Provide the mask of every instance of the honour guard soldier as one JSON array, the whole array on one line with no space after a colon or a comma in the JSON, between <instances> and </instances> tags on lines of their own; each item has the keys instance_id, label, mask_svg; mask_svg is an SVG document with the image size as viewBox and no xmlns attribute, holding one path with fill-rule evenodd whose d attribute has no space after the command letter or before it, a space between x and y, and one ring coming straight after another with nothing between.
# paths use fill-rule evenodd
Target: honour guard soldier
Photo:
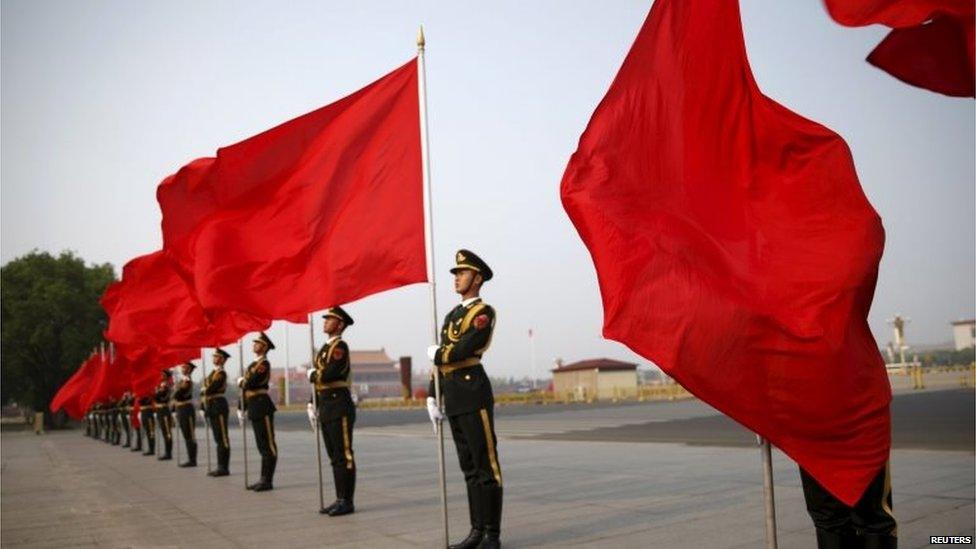
<instances>
[{"instance_id":1,"label":"honour guard soldier","mask_svg":"<svg viewBox=\"0 0 976 549\"><path fill-rule=\"evenodd\" d=\"M119 418L122 429L124 429L125 437L125 441L122 445L123 448L129 448L131 445L131 426L130 421L133 402L131 391L125 391L119 403Z\"/></svg>"},{"instance_id":2,"label":"honour guard soldier","mask_svg":"<svg viewBox=\"0 0 976 549\"><path fill-rule=\"evenodd\" d=\"M252 423L256 444L262 457L261 477L258 483L250 485L248 489L258 492L273 490L273 477L277 460L277 450L274 433L274 415L276 408L268 393L271 371L271 365L266 356L267 352L276 348L273 343L263 331L253 342L253 351L258 358L248 366L244 376L238 379L238 384L243 390L245 412L248 420Z\"/></svg>"},{"instance_id":3,"label":"honour guard soldier","mask_svg":"<svg viewBox=\"0 0 976 549\"><path fill-rule=\"evenodd\" d=\"M490 344L495 322L495 311L479 297L481 285L494 276L487 264L472 252L462 249L455 255L456 265L450 272L455 275L454 289L461 296L462 302L446 315L440 337L440 345L433 345L427 350L439 377L443 402L467 488L471 532L462 542L449 546L453 549L490 549L500 547L500 529L502 505L502 477L496 449L497 445L493 415L494 404L492 387L480 359ZM433 376L428 391L427 408L435 427L444 419L434 397Z\"/></svg>"},{"instance_id":4,"label":"honour guard soldier","mask_svg":"<svg viewBox=\"0 0 976 549\"><path fill-rule=\"evenodd\" d=\"M113 445L119 445L121 441L120 417L120 404L118 400L110 398L108 404L108 411L107 411L110 429L110 443Z\"/></svg>"},{"instance_id":5,"label":"honour guard soldier","mask_svg":"<svg viewBox=\"0 0 976 549\"><path fill-rule=\"evenodd\" d=\"M886 464L877 474L865 490L859 501L852 508L837 499L804 470L799 469L807 508L816 528L818 549L893 549L897 547L897 524L892 512L892 498L890 476L890 464Z\"/></svg>"},{"instance_id":6,"label":"honour guard soldier","mask_svg":"<svg viewBox=\"0 0 976 549\"><path fill-rule=\"evenodd\" d=\"M98 437L96 436L97 429L95 425L94 405L90 405L87 411L86 416L86 430L85 435L94 438Z\"/></svg>"},{"instance_id":7,"label":"honour guard soldier","mask_svg":"<svg viewBox=\"0 0 976 549\"><path fill-rule=\"evenodd\" d=\"M129 419L131 427L135 436L135 443L129 450L133 452L142 452L142 441L141 412L141 405L137 409L138 404L134 393L130 393L130 400L132 404Z\"/></svg>"},{"instance_id":8,"label":"honour guard soldier","mask_svg":"<svg viewBox=\"0 0 976 549\"><path fill-rule=\"evenodd\" d=\"M194 411L192 398L193 394L193 383L191 379L192 373L196 366L191 362L186 362L181 367L181 377L175 386L175 390L173 396L175 409L180 430L185 442L187 453L187 461L177 465L181 467L196 467L197 449L195 434L196 417Z\"/></svg>"},{"instance_id":9,"label":"honour guard soldier","mask_svg":"<svg viewBox=\"0 0 976 549\"><path fill-rule=\"evenodd\" d=\"M354 323L353 319L339 306L330 308L323 316L324 320L323 330L329 337L316 355L314 369L309 370L309 380L314 384L317 400L317 414L325 446L332 466L337 501L320 511L331 516L339 516L354 513L353 499L356 479L356 471L352 445L353 426L355 421L355 406L351 394L351 371L348 344L340 338L346 328Z\"/></svg>"},{"instance_id":10,"label":"honour guard soldier","mask_svg":"<svg viewBox=\"0 0 976 549\"><path fill-rule=\"evenodd\" d=\"M140 412L140 423L146 439L147 444L147 448L143 455L150 456L155 454L156 432L155 417L154 413L155 407L153 396L143 396L139 398Z\"/></svg>"},{"instance_id":11,"label":"honour guard soldier","mask_svg":"<svg viewBox=\"0 0 976 549\"><path fill-rule=\"evenodd\" d=\"M170 407L170 403L172 392L172 372L168 369L161 372L162 379L156 388L154 396L154 407L156 419L159 424L163 438L164 448L164 453L158 460L168 460L172 459L172 448L173 444L172 433L173 420Z\"/></svg>"},{"instance_id":12,"label":"honour guard soldier","mask_svg":"<svg viewBox=\"0 0 976 549\"><path fill-rule=\"evenodd\" d=\"M201 405L210 423L213 438L216 444L217 464L217 470L207 472L209 476L220 477L229 475L230 446L227 427L228 423L229 408L225 396L227 375L224 369L224 364L230 355L222 349L216 348L212 357L214 368L204 381Z\"/></svg>"}]
</instances>

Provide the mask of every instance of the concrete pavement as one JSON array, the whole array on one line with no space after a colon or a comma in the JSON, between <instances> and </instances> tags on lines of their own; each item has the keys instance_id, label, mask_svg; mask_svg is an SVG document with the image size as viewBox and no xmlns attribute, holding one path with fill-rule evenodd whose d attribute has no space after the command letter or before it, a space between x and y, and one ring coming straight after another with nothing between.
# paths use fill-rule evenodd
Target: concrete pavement
<instances>
[{"instance_id":1,"label":"concrete pavement","mask_svg":"<svg viewBox=\"0 0 976 549\"><path fill-rule=\"evenodd\" d=\"M232 429L232 476L216 480L205 476L205 467L187 470L87 438L75 430L37 437L31 433L3 433L0 486L0 535L6 547L437 547L441 537L434 442L426 423L358 428L355 441L359 478L356 514L336 519L319 515L312 432L298 429L278 432L280 459L274 492L258 494L244 491L239 429ZM759 453L755 447L703 446L655 442L613 442L598 440L551 440L545 437L586 427L591 430L612 429L655 411L663 423L706 417L707 408L690 402L639 407L607 407L510 416L499 420L499 450L506 490L502 543L507 547L760 547L764 535ZM901 547L923 547L932 535L974 535L974 458L971 450L896 449L892 456L895 513L899 520ZM805 511L795 464L774 451L780 547L814 547L813 529ZM462 537L467 529L466 502L453 448L447 443L448 487L452 538ZM326 467L326 503L331 502L331 475ZM255 474L257 454L251 449L251 475Z\"/></svg>"}]
</instances>

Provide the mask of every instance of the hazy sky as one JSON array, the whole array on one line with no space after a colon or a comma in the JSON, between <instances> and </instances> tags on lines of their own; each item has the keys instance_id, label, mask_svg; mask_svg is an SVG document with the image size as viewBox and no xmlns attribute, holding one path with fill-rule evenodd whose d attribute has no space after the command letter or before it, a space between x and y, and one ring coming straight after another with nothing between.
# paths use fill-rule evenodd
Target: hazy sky
<instances>
[{"instance_id":1,"label":"hazy sky","mask_svg":"<svg viewBox=\"0 0 976 549\"><path fill-rule=\"evenodd\" d=\"M619 67L650 6L650 1L345 2L170 2L2 0L2 138L0 258L4 263L35 248L49 251L74 250L88 261L122 263L161 247L155 185L186 162L337 99L370 82L414 56L417 25L424 23L428 41L428 79L439 315L456 303L448 270L457 247L471 247L497 272L482 294L499 312L496 333L485 362L492 375L521 375L530 373L529 327L536 331L536 368L541 375L557 356L569 361L604 356L647 363L621 345L601 339L601 306L592 261L560 205L558 187L563 170L590 116ZM908 342L950 341L950 320L974 315L974 101L950 98L906 86L862 61L885 33L884 28L848 29L832 23L819 0L742 0L743 21L752 70L765 93L795 111L837 131L851 144L861 183L886 225L887 243L870 321L881 346L890 339L885 320L897 311L909 316ZM391 356L411 355L422 365L431 330L427 285L418 285L366 298L347 307L358 323L345 335L355 349L386 347ZM289 328L291 364L308 359L307 327ZM271 333L281 349L270 357L277 366L284 363L285 328L277 324Z\"/></svg>"}]
</instances>

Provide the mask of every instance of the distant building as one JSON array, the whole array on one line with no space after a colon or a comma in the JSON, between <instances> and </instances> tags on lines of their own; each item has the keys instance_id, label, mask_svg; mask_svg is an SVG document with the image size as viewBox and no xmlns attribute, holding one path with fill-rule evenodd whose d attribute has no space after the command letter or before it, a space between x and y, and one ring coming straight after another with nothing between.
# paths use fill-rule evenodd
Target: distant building
<instances>
[{"instance_id":1,"label":"distant building","mask_svg":"<svg viewBox=\"0 0 976 549\"><path fill-rule=\"evenodd\" d=\"M386 353L384 348L378 350L350 351L353 389L360 399L386 397L402 397L402 388L400 370L398 361L391 359Z\"/></svg>"},{"instance_id":2,"label":"distant building","mask_svg":"<svg viewBox=\"0 0 976 549\"><path fill-rule=\"evenodd\" d=\"M960 350L976 346L976 319L968 319L966 320L959 320L951 323L953 328L954 341L956 350Z\"/></svg>"},{"instance_id":3,"label":"distant building","mask_svg":"<svg viewBox=\"0 0 976 549\"><path fill-rule=\"evenodd\" d=\"M405 366L409 377L410 357L402 357L399 361L391 359L386 353L384 348L377 350L350 350L350 358L352 373L352 390L359 399L402 396L401 369ZM311 386L307 378L308 362L290 369L288 383L291 404L308 402L311 398ZM273 367L271 393L277 403L283 403L285 387L283 369Z\"/></svg>"},{"instance_id":4,"label":"distant building","mask_svg":"<svg viewBox=\"0 0 976 549\"><path fill-rule=\"evenodd\" d=\"M617 397L634 396L637 390L637 364L602 358L581 361L565 365L561 365L553 370L553 391L558 395L568 396L576 400L607 400Z\"/></svg>"}]
</instances>

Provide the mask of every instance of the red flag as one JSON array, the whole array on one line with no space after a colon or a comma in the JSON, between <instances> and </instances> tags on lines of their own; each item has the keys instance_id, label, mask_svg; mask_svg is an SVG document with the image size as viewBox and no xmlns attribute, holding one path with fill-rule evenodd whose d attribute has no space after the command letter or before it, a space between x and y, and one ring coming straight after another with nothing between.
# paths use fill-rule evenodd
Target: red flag
<instances>
[{"instance_id":1,"label":"red flag","mask_svg":"<svg viewBox=\"0 0 976 549\"><path fill-rule=\"evenodd\" d=\"M109 317L109 326L105 338L117 343L162 347L197 347L226 344L249 332L264 330L270 325L270 321L234 311L219 311L207 314L196 299L189 285L180 275L164 252L158 251L132 260L125 265L121 281L110 286L103 295L101 302Z\"/></svg>"},{"instance_id":2,"label":"red flag","mask_svg":"<svg viewBox=\"0 0 976 549\"><path fill-rule=\"evenodd\" d=\"M90 389L93 378L98 365L98 356L93 353L60 388L51 402L49 407L52 412L56 412L60 409L64 409L69 416L76 419L83 417L88 408L85 404L87 400L86 395Z\"/></svg>"},{"instance_id":3,"label":"red flag","mask_svg":"<svg viewBox=\"0 0 976 549\"><path fill-rule=\"evenodd\" d=\"M781 448L841 500L852 505L888 458L890 442L889 386L882 360L866 322L885 238L880 220L861 190L847 144L833 132L786 109L761 93L747 64L737 2L657 0L610 89L594 113L564 174L561 187L562 203L594 259L604 306L604 336L621 342L664 369L690 391Z\"/></svg>"},{"instance_id":4,"label":"red flag","mask_svg":"<svg viewBox=\"0 0 976 549\"><path fill-rule=\"evenodd\" d=\"M961 97L976 97L976 55L974 51L974 19L976 15L976 4L971 0L825 0L827 10L835 21L846 26L863 26L873 24L883 24L894 29L867 58L868 62L909 84L947 95Z\"/></svg>"},{"instance_id":5,"label":"red flag","mask_svg":"<svg viewBox=\"0 0 976 549\"><path fill-rule=\"evenodd\" d=\"M161 370L176 366L199 357L199 348L161 348L122 344L116 346L117 355L128 362L133 373L128 389L132 391L137 397L150 396L159 382Z\"/></svg>"},{"instance_id":6,"label":"red flag","mask_svg":"<svg viewBox=\"0 0 976 549\"><path fill-rule=\"evenodd\" d=\"M417 62L413 60L352 95L236 144L219 150L215 159L198 159L164 181L156 193L163 213L164 249L192 279L201 304L208 310L236 310L267 318L303 318L307 312L354 300L384 290L426 280Z\"/></svg>"}]
</instances>

